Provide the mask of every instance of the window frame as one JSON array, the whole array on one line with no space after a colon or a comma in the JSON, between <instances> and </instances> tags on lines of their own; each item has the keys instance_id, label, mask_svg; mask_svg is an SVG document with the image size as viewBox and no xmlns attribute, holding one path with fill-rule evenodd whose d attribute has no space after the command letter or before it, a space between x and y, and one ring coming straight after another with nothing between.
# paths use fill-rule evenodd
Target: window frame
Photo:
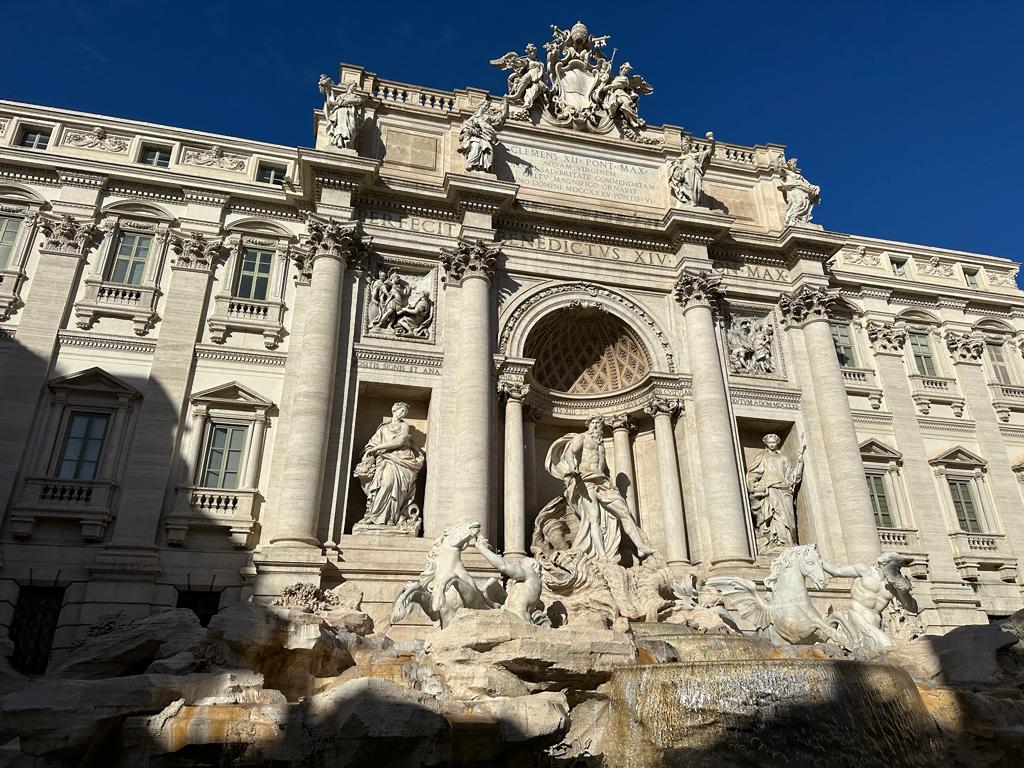
<instances>
[{"instance_id":1,"label":"window frame","mask_svg":"<svg viewBox=\"0 0 1024 768\"><path fill-rule=\"evenodd\" d=\"M841 368L854 369L858 368L858 359L852 323L849 320L839 319L830 322L833 343L836 349L837 357ZM844 355L840 351L840 343L837 337L837 330L845 331L849 354L844 356L847 358L845 364L843 360Z\"/></svg>"},{"instance_id":2,"label":"window frame","mask_svg":"<svg viewBox=\"0 0 1024 768\"><path fill-rule=\"evenodd\" d=\"M242 243L239 248L231 291L232 298L253 301L264 302L271 299L275 281L275 264L276 254L274 249ZM241 283L246 274L246 258L249 253L255 253L258 257L254 265L254 270L250 275L252 279L248 296L241 294ZM258 269L262 265L263 255L267 258L265 275L261 275L265 284L262 298L251 294L255 292L258 281L261 277Z\"/></svg>"},{"instance_id":3,"label":"window frame","mask_svg":"<svg viewBox=\"0 0 1024 768\"><path fill-rule=\"evenodd\" d=\"M53 127L46 128L31 124L22 124L19 129L16 147L41 151L47 151L50 147L54 132ZM30 144L25 143L29 135L41 136L45 136L45 140L40 147L38 140Z\"/></svg>"},{"instance_id":4,"label":"window frame","mask_svg":"<svg viewBox=\"0 0 1024 768\"><path fill-rule=\"evenodd\" d=\"M173 145L167 145L151 142L141 142L135 163L154 168L169 168L173 161L174 151ZM145 159L147 152L156 152L157 162L149 162ZM160 153L166 153L167 157L166 163L159 162Z\"/></svg>"},{"instance_id":5,"label":"window frame","mask_svg":"<svg viewBox=\"0 0 1024 768\"><path fill-rule=\"evenodd\" d=\"M141 232L123 228L118 230L116 240L112 245L112 255L107 266L105 282L138 287L143 285L148 275L149 261L155 251L156 237L153 233ZM118 263L122 261L122 251L126 238L135 238L134 246L126 260L127 264L125 271L124 279L119 280L114 277L118 267ZM138 241L143 238L147 238L148 242L145 254L141 261L142 268L139 273L137 281L131 279L133 269L137 262Z\"/></svg>"},{"instance_id":6,"label":"window frame","mask_svg":"<svg viewBox=\"0 0 1024 768\"><path fill-rule=\"evenodd\" d=\"M990 535L999 535L1003 533L999 524L998 517L987 483L986 461L961 446L956 446L929 460L936 478L941 485L940 495L947 519L948 532L953 534ZM951 482L965 482L972 491L971 499L975 507L975 515L979 527L979 531L970 531L962 526L953 495Z\"/></svg>"},{"instance_id":7,"label":"window frame","mask_svg":"<svg viewBox=\"0 0 1024 768\"><path fill-rule=\"evenodd\" d=\"M20 190L0 196L0 207L5 218L22 219L11 248L10 256L6 265L0 267L0 323L11 318L22 305L20 294L22 287L27 281L27 265L32 251L32 247L40 230L41 214L44 204L43 200L19 196Z\"/></svg>"},{"instance_id":8,"label":"window frame","mask_svg":"<svg viewBox=\"0 0 1024 768\"><path fill-rule=\"evenodd\" d=\"M860 444L862 462L866 481L869 476L881 476L888 505L891 525L887 526L880 525L876 514L876 527L882 529L905 530L916 530L912 513L902 475L902 454L879 440L869 439ZM874 514L874 502L872 508Z\"/></svg>"},{"instance_id":9,"label":"window frame","mask_svg":"<svg viewBox=\"0 0 1024 768\"><path fill-rule=\"evenodd\" d=\"M60 440L55 447L55 454L50 473L55 479L73 481L89 482L105 479L99 476L106 462L106 454L114 413L111 408L79 407L71 406L64 415ZM73 459L76 465L74 473L68 476L64 476L64 464L70 460L67 454L69 445L73 437L72 432L76 419L81 417L89 420L90 427L93 418L103 417L104 427L99 449L95 461L91 462L95 465L91 476L83 477L79 474L82 462L81 454ZM89 440L88 433L83 438Z\"/></svg>"},{"instance_id":10,"label":"window frame","mask_svg":"<svg viewBox=\"0 0 1024 768\"><path fill-rule=\"evenodd\" d=\"M980 290L980 283L979 279L981 274L981 268L970 268L961 266L965 283L969 289L976 290Z\"/></svg>"},{"instance_id":11,"label":"window frame","mask_svg":"<svg viewBox=\"0 0 1024 768\"><path fill-rule=\"evenodd\" d=\"M889 257L891 274L895 277L903 279L909 277L907 267L909 260Z\"/></svg>"},{"instance_id":12,"label":"window frame","mask_svg":"<svg viewBox=\"0 0 1024 768\"><path fill-rule=\"evenodd\" d=\"M211 417L206 424L206 433L203 440L202 461L196 481L198 487L221 491L231 491L248 490L243 488L244 476L250 441L252 436L249 422L243 420L227 419L220 417ZM241 429L242 435L242 444L236 449L238 456L238 465L235 473L237 483L233 486L226 486L223 481L227 469L222 465L218 484L210 484L206 482L209 478L211 453L214 449L214 439L217 431L222 429L228 431L229 439ZM225 459L232 450L230 442L224 448Z\"/></svg>"},{"instance_id":13,"label":"window frame","mask_svg":"<svg viewBox=\"0 0 1024 768\"><path fill-rule=\"evenodd\" d=\"M894 510L894 505L889 496L889 491L886 481L886 472L873 469L869 469L864 472L869 489L869 496L871 500L876 526L878 528L892 529L898 527ZM879 498L886 508L884 514L879 508L877 502ZM872 482L877 481L878 487ZM887 523L884 517L888 518Z\"/></svg>"},{"instance_id":14,"label":"window frame","mask_svg":"<svg viewBox=\"0 0 1024 768\"><path fill-rule=\"evenodd\" d=\"M284 181L288 174L288 166L266 161L257 161L254 179L257 183L261 183L284 188ZM261 178L265 171L269 172L270 179L265 179ZM280 173L280 181L275 179L276 173Z\"/></svg>"},{"instance_id":15,"label":"window frame","mask_svg":"<svg viewBox=\"0 0 1024 768\"><path fill-rule=\"evenodd\" d=\"M913 372L924 377L933 378L942 376L938 365L934 347L932 343L932 335L929 329L909 328L906 341L909 358L912 364ZM932 371L922 370L918 360L918 354L914 346L914 339L923 339L928 356L921 358L926 360Z\"/></svg>"},{"instance_id":16,"label":"window frame","mask_svg":"<svg viewBox=\"0 0 1024 768\"><path fill-rule=\"evenodd\" d=\"M980 534L989 533L985 529L981 512L981 505L978 500L972 476L957 474L947 474L945 478L952 505L953 515L959 531L972 534ZM964 493L971 508L971 513L976 529L971 529L966 510L962 514L960 508L964 500ZM962 491L954 494L954 486Z\"/></svg>"}]
</instances>

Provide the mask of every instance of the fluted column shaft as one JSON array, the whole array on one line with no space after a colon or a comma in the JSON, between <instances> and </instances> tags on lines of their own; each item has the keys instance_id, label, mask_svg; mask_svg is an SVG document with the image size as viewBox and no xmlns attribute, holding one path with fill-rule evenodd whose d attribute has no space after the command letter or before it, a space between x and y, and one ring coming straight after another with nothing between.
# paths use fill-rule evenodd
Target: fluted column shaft
<instances>
[{"instance_id":1,"label":"fluted column shaft","mask_svg":"<svg viewBox=\"0 0 1024 768\"><path fill-rule=\"evenodd\" d=\"M345 263L339 254L321 253L314 256L309 298L301 347L302 371L294 391L289 418L288 448L282 495L286 501L279 508L275 534L270 543L291 542L319 545L316 533L324 471L337 350L337 343L342 306L341 292Z\"/></svg>"},{"instance_id":2,"label":"fluted column shaft","mask_svg":"<svg viewBox=\"0 0 1024 768\"><path fill-rule=\"evenodd\" d=\"M624 413L610 418L606 421L612 429L615 473L614 484L623 496L633 519L638 522L638 510L635 483L635 473L630 436L630 423L628 418Z\"/></svg>"},{"instance_id":3,"label":"fluted column shaft","mask_svg":"<svg viewBox=\"0 0 1024 768\"><path fill-rule=\"evenodd\" d=\"M676 297L683 307L687 346L692 382L695 423L706 512L711 532L709 563L714 567L737 563L748 563L752 560L744 511L743 495L734 443L732 422L711 304L717 298L719 277L686 274L677 282Z\"/></svg>"},{"instance_id":4,"label":"fluted column shaft","mask_svg":"<svg viewBox=\"0 0 1024 768\"><path fill-rule=\"evenodd\" d=\"M513 385L500 388L505 402L504 466L504 550L506 555L525 556L526 552L525 534L526 530L523 425L523 406L522 399L525 394L525 388Z\"/></svg>"},{"instance_id":5,"label":"fluted column shaft","mask_svg":"<svg viewBox=\"0 0 1024 768\"><path fill-rule=\"evenodd\" d=\"M452 504L457 522L478 522L484 535L490 535L491 446L492 405L494 398L492 384L490 285L498 250L481 241L465 241L454 248L442 250L442 261L446 270L446 285L460 285L460 347L451 351L450 364L455 367L455 382L457 458L457 467Z\"/></svg>"},{"instance_id":6,"label":"fluted column shaft","mask_svg":"<svg viewBox=\"0 0 1024 768\"><path fill-rule=\"evenodd\" d=\"M672 414L678 408L677 403L660 400L655 400L644 409L653 416L658 461L659 479L665 541L665 556L668 564L688 564L688 549L682 497L675 443L675 437L672 425Z\"/></svg>"},{"instance_id":7,"label":"fluted column shaft","mask_svg":"<svg viewBox=\"0 0 1024 768\"><path fill-rule=\"evenodd\" d=\"M829 322L828 307L835 299L835 292L829 289L804 287L795 293L781 298L780 308L787 325L802 326L805 346L810 367L814 374L811 380L838 514L848 557L855 562L873 562L881 551L864 471L859 444L841 368L837 356Z\"/></svg>"}]
</instances>

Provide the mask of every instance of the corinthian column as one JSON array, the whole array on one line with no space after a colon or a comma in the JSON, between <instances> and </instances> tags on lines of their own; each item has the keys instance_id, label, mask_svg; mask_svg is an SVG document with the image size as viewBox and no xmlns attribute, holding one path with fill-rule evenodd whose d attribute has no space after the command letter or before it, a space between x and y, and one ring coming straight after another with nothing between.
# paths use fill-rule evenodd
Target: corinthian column
<instances>
[{"instance_id":1,"label":"corinthian column","mask_svg":"<svg viewBox=\"0 0 1024 768\"><path fill-rule=\"evenodd\" d=\"M711 304L718 302L720 277L705 273L685 273L678 280L674 290L675 297L683 309L687 347L691 372L697 439L700 455L701 478L705 492L705 507L710 523L711 536L709 561L713 567L725 569L732 564L748 563L752 560L744 511L744 504L733 436L733 426Z\"/></svg>"},{"instance_id":2,"label":"corinthian column","mask_svg":"<svg viewBox=\"0 0 1024 768\"><path fill-rule=\"evenodd\" d=\"M630 436L632 425L627 414L619 414L606 418L606 424L612 429L613 441L613 451L615 471L614 484L624 498L631 515L635 522L639 522L635 484L635 475Z\"/></svg>"},{"instance_id":3,"label":"corinthian column","mask_svg":"<svg viewBox=\"0 0 1024 768\"><path fill-rule=\"evenodd\" d=\"M310 270L310 291L301 344L302 369L295 387L289 414L287 461L281 491L282 499L273 528L271 546L292 545L320 547L317 532L335 373L340 318L342 313L342 279L347 265L356 264L366 252L359 223L310 216L305 246L306 258L302 268Z\"/></svg>"},{"instance_id":4,"label":"corinthian column","mask_svg":"<svg viewBox=\"0 0 1024 768\"><path fill-rule=\"evenodd\" d=\"M813 390L844 543L848 557L854 562L872 562L881 551L865 477L858 439L829 323L829 308L838 296L838 291L821 287L804 286L793 293L780 297L779 307L786 328L802 328L808 362L813 374L810 384Z\"/></svg>"},{"instance_id":5,"label":"corinthian column","mask_svg":"<svg viewBox=\"0 0 1024 768\"><path fill-rule=\"evenodd\" d=\"M526 530L523 422L523 400L528 392L528 387L517 382L501 381L498 388L498 394L505 404L504 462L504 551L506 555L526 556L525 534Z\"/></svg>"},{"instance_id":6,"label":"corinthian column","mask_svg":"<svg viewBox=\"0 0 1024 768\"><path fill-rule=\"evenodd\" d=\"M456 453L458 472L455 479L452 505L454 520L480 522L484 536L489 534L489 523L491 466L492 384L490 284L499 252L498 248L479 240L461 240L456 247L442 249L441 259L445 270L445 290L458 289L461 293L459 301L459 348L447 351L452 355L445 363L454 367L456 412L454 435L458 441Z\"/></svg>"},{"instance_id":7,"label":"corinthian column","mask_svg":"<svg viewBox=\"0 0 1024 768\"><path fill-rule=\"evenodd\" d=\"M679 409L679 401L655 398L645 408L645 412L652 416L654 421L659 474L659 483L665 535L665 556L668 564L688 564L688 550L677 456L675 446L675 437L672 425L672 417Z\"/></svg>"}]
</instances>

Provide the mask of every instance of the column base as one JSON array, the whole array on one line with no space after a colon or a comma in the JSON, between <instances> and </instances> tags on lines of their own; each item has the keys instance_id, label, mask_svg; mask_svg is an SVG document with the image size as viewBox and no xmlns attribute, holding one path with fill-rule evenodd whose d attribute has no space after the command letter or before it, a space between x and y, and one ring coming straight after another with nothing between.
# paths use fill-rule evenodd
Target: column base
<instances>
[{"instance_id":1,"label":"column base","mask_svg":"<svg viewBox=\"0 0 1024 768\"><path fill-rule=\"evenodd\" d=\"M327 564L327 558L318 542L315 546L299 541L291 540L276 542L253 554L255 573L252 590L254 599L267 600L279 595L285 587L297 583L311 584L320 587L322 573Z\"/></svg>"},{"instance_id":2,"label":"column base","mask_svg":"<svg viewBox=\"0 0 1024 768\"><path fill-rule=\"evenodd\" d=\"M711 563L709 569L709 575L721 575L748 576L756 573L757 569L752 559L740 559L729 559Z\"/></svg>"}]
</instances>

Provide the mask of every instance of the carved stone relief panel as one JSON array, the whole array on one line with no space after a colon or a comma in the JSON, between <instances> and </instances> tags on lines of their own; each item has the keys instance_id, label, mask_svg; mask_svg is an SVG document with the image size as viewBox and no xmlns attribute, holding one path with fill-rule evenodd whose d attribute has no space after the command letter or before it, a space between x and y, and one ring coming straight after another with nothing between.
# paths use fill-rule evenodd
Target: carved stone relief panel
<instances>
[{"instance_id":1,"label":"carved stone relief panel","mask_svg":"<svg viewBox=\"0 0 1024 768\"><path fill-rule=\"evenodd\" d=\"M777 328L774 316L768 308L731 304L728 308L725 319L725 338L728 369L731 374L751 377L777 379L785 378L785 370L777 337Z\"/></svg>"},{"instance_id":2,"label":"carved stone relief panel","mask_svg":"<svg viewBox=\"0 0 1024 768\"><path fill-rule=\"evenodd\" d=\"M434 341L437 292L437 269L426 271L410 264L397 266L379 261L366 275L367 289L365 306L364 333L367 337L396 338L413 341Z\"/></svg>"}]
</instances>

